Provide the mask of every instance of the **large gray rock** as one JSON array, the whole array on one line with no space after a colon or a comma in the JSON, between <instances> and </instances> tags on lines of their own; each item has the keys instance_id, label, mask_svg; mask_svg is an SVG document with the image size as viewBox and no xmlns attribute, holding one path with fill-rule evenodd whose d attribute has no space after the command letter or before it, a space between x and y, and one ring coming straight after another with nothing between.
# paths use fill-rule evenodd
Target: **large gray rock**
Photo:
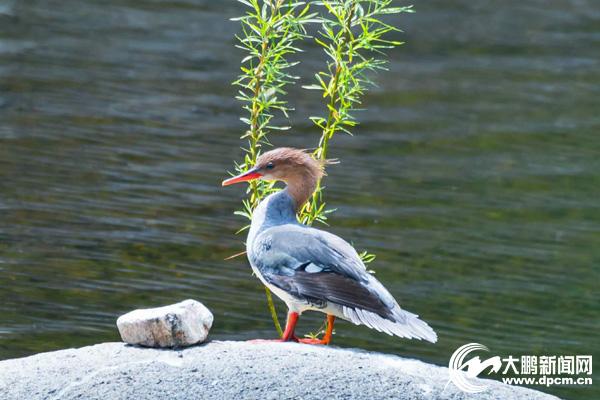
<instances>
[{"instance_id":1,"label":"large gray rock","mask_svg":"<svg viewBox=\"0 0 600 400\"><path fill-rule=\"evenodd\" d=\"M186 300L179 303L163 307L147 309L138 309L121 316L117 320L117 326L122 339L126 343L151 347L182 347L204 342L213 323L213 314L201 303L194 300Z\"/></svg>"},{"instance_id":2,"label":"large gray rock","mask_svg":"<svg viewBox=\"0 0 600 400\"><path fill-rule=\"evenodd\" d=\"M40 354L30 357L0 362L0 400L26 399L30 400L111 399L271 399L393 399L397 400L420 399L557 399L552 396L529 389L506 385L495 381L485 380L489 390L476 394L465 394L449 383L448 369L395 356L349 349L288 343L211 342L205 345L178 350L161 350L128 346L122 343L108 343L87 347Z\"/></svg>"}]
</instances>

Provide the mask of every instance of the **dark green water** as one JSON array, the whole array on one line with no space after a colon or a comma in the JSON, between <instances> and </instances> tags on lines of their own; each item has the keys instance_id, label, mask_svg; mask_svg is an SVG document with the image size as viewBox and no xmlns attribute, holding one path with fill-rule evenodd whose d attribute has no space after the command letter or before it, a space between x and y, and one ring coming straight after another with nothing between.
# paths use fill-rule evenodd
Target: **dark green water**
<instances>
[{"instance_id":1,"label":"dark green water","mask_svg":"<svg viewBox=\"0 0 600 400\"><path fill-rule=\"evenodd\" d=\"M340 322L334 344L388 352L446 365L454 349L468 342L480 342L499 355L599 355L600 207L600 10L593 0L474 2L416 2L417 14L399 17L407 45L391 53L391 71L374 77L380 85L368 95L355 137L335 137L332 154L343 162L330 168L326 181L329 204L339 210L331 218L330 230L379 256L373 266L381 280L408 310L418 313L436 329L441 340L435 345L398 339ZM222 189L219 184L234 160L240 158L241 111L232 86L242 55L233 47L238 25L227 20L241 13L236 2L138 0L32 1L0 2L0 359L118 339L114 321L119 314L137 307L161 305L192 297L202 301L216 314L211 338L240 340L274 335L261 287L242 257L226 262L224 258L243 249L243 237L232 234L243 221L232 214L243 195L243 187ZM296 89L291 92L297 111L292 117L293 132L271 137L275 145L315 146L319 134L305 117L321 112L317 93ZM597 382L592 388L536 388L570 398L600 398ZM309 44L299 73L309 77L324 58ZM315 330L322 317L316 315L302 320L301 331Z\"/></svg>"}]
</instances>

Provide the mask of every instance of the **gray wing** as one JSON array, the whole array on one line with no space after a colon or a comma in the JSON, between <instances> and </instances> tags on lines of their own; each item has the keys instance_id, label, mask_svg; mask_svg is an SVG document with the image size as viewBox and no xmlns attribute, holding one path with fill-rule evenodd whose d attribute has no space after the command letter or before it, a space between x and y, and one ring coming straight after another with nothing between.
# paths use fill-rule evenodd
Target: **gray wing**
<instances>
[{"instance_id":1,"label":"gray wing","mask_svg":"<svg viewBox=\"0 0 600 400\"><path fill-rule=\"evenodd\" d=\"M352 246L342 239L330 233L301 225L289 224L267 229L255 238L252 248L251 261L257 267L268 282L295 296L317 304L326 301L349 307L369 310L383 317L389 316L391 311L397 304L391 295L369 274L360 258Z\"/></svg>"},{"instance_id":2,"label":"gray wing","mask_svg":"<svg viewBox=\"0 0 600 400\"><path fill-rule=\"evenodd\" d=\"M369 274L353 247L342 239L330 233L301 225L287 224L266 229L258 235L251 244L248 254L251 262L261 273L264 279L269 283L300 299L319 305L331 302L341 306L345 318L356 324L362 324L382 332L402 337L423 339L433 342L437 342L437 336L433 330L415 314L402 310L395 300L379 281Z\"/></svg>"},{"instance_id":3,"label":"gray wing","mask_svg":"<svg viewBox=\"0 0 600 400\"><path fill-rule=\"evenodd\" d=\"M364 264L352 246L337 236L327 232L301 225L287 224L270 228L258 235L253 244L253 261L260 269L260 265L284 268L295 270L302 269L312 273L321 272L333 272L360 282L368 281L369 276Z\"/></svg>"}]
</instances>

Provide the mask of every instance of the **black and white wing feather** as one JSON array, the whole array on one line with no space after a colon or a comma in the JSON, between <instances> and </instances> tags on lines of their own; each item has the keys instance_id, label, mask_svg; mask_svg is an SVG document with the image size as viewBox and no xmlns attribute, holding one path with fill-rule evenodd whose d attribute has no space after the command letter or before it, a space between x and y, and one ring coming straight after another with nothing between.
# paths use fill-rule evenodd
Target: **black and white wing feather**
<instances>
[{"instance_id":1,"label":"black and white wing feather","mask_svg":"<svg viewBox=\"0 0 600 400\"><path fill-rule=\"evenodd\" d=\"M438 339L435 332L415 314L402 310L396 301L380 282L367 272L364 264L352 246L337 236L327 232L297 224L284 224L267 229L256 237L252 244L252 251L248 253L252 264L256 266L267 282L302 300L319 305L333 303L341 307L345 318L356 324L362 324L377 330L402 337L423 339L434 342Z\"/></svg>"}]
</instances>

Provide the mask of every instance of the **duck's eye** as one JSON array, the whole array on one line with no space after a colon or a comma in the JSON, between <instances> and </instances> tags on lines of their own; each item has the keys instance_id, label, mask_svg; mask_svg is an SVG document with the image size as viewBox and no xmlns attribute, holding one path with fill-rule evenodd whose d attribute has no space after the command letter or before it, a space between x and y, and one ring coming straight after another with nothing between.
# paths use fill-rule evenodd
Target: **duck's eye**
<instances>
[{"instance_id":1,"label":"duck's eye","mask_svg":"<svg viewBox=\"0 0 600 400\"><path fill-rule=\"evenodd\" d=\"M275 166L272 162L270 162L264 167L268 170L272 170Z\"/></svg>"}]
</instances>

